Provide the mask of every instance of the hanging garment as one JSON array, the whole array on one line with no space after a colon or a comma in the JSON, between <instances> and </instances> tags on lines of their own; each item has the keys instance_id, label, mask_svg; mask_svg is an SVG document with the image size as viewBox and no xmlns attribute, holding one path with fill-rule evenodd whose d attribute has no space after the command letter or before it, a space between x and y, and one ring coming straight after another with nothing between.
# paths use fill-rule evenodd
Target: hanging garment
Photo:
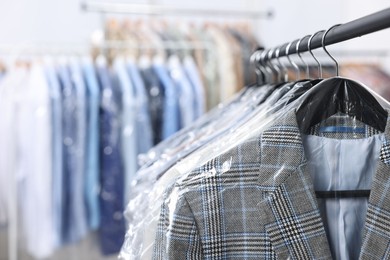
<instances>
[{"instance_id":1,"label":"hanging garment","mask_svg":"<svg viewBox=\"0 0 390 260\"><path fill-rule=\"evenodd\" d=\"M196 119L203 115L205 111L205 104L204 99L205 101L204 87L201 81L200 76L196 67L196 65L192 57L187 55L184 59L183 65L186 75L189 80L191 84L194 95L194 97L195 105L194 103L195 117Z\"/></svg>"},{"instance_id":2,"label":"hanging garment","mask_svg":"<svg viewBox=\"0 0 390 260\"><path fill-rule=\"evenodd\" d=\"M99 155L99 118L100 92L95 69L92 61L88 59L84 59L82 63L82 68L83 74L87 88L87 129L86 166L84 184L84 194L86 202L87 211L88 225L91 230L97 230L100 225L99 193L100 187L99 164L100 166Z\"/></svg>"},{"instance_id":3,"label":"hanging garment","mask_svg":"<svg viewBox=\"0 0 390 260\"><path fill-rule=\"evenodd\" d=\"M121 92L120 87L116 82L112 81L112 75L104 63L98 65L98 72L101 95L100 128L100 181L101 185L100 198L101 225L99 230L101 250L106 255L112 254L118 252L123 241L125 226L123 215L124 183L123 163L120 151L121 149L121 133L120 124L121 116L120 112L122 107L121 100Z\"/></svg>"},{"instance_id":4,"label":"hanging garment","mask_svg":"<svg viewBox=\"0 0 390 260\"><path fill-rule=\"evenodd\" d=\"M131 60L114 59L110 69L105 65L95 68L92 59L64 58L60 60L48 58L39 62L31 61L31 68L43 66L44 78L30 83L30 67L25 67L26 78L15 76L15 83L8 84L6 93L1 97L3 110L3 143L10 148L0 154L0 178L3 184L8 183L10 172L18 178L20 190L26 193L19 196L27 199L20 202L20 212L30 212L33 204L45 209L33 219L37 219L34 229L27 219L30 214L24 214L20 233L28 239L28 253L48 257L57 249L53 257L61 255L66 245L73 249L79 243L90 242L90 231L96 230L101 239L100 243L104 254L114 254L118 252L123 240L125 229L123 210L128 201L133 177L138 166L137 155L148 151L153 145L153 132L149 107L148 86L140 74L140 66ZM148 68L153 77L145 77L145 81L152 79L160 84L162 96L162 108L158 116L162 126L159 139L167 138L180 129L182 121L187 120L189 125L202 112L195 94L195 80L190 79L198 72L196 67L185 67L183 63L179 62L181 78L179 82L181 87L185 85L183 92L178 91L166 64L153 64ZM34 91L39 88L34 85L43 83L42 87L47 88L50 134L44 128L40 134L46 134L47 140L42 140L42 146L36 145L40 149L46 145L45 141L49 141L51 155L45 159L38 151L36 164L43 164L46 159L50 164L50 178L44 181L45 186L40 192L47 194L48 200L41 199L41 193L36 196L29 196L36 182L28 178L19 177L19 171L24 173L31 162L25 151L30 150L35 142L31 136L35 133L35 124L25 136L25 131L32 122L34 110L28 111L27 106L19 110L19 99L25 99L30 108L37 103L42 101L42 107L46 105L42 98L23 91L22 86L33 86ZM8 212L10 202L14 201L11 184L0 190L0 225L6 227L11 217L10 227L15 227L14 211ZM32 241L32 232L41 222L51 226L51 242L46 231L40 234L47 247L43 248L37 241ZM183 102L181 106L186 108L182 115L178 100L178 93L183 93L187 102ZM49 199L50 219L43 217ZM7 82L10 75L5 74L0 87ZM48 174L44 169L40 174ZM39 108L37 113L46 109ZM42 94L40 88L36 93Z\"/></svg>"},{"instance_id":5,"label":"hanging garment","mask_svg":"<svg viewBox=\"0 0 390 260\"><path fill-rule=\"evenodd\" d=\"M164 90L161 84L160 80L151 67L141 69L141 74L144 81L146 89L148 94L149 102L149 106L150 116L152 124L153 134L153 144L155 145L159 143L162 139L162 120L164 97Z\"/></svg>"},{"instance_id":6,"label":"hanging garment","mask_svg":"<svg viewBox=\"0 0 390 260\"><path fill-rule=\"evenodd\" d=\"M243 71L244 85L248 85L254 82L255 80L254 75L256 75L254 70L254 66L249 65L251 64L250 59L251 55L256 48L256 44L252 41L244 34L234 28L228 28L227 30L238 42L240 46L241 52L240 59L241 57L243 67Z\"/></svg>"},{"instance_id":7,"label":"hanging garment","mask_svg":"<svg viewBox=\"0 0 390 260\"><path fill-rule=\"evenodd\" d=\"M18 161L17 168L10 172L16 173L18 184L18 200L20 207L21 224L26 244L26 249L34 258L45 258L51 255L55 248L55 227L52 208L53 204L52 183L52 151L51 140L52 134L51 115L51 106L50 93L45 76L44 68L40 65L35 64L28 73L23 84L16 86L14 103L17 104L16 116L17 124L15 129L18 129L17 140L17 151Z\"/></svg>"},{"instance_id":8,"label":"hanging garment","mask_svg":"<svg viewBox=\"0 0 390 260\"><path fill-rule=\"evenodd\" d=\"M139 229L140 233L137 233L137 228L130 229L137 234L137 237L131 237L131 234L128 234L127 238L129 243L134 246L136 246L132 248L138 248L133 251L134 255L132 255L130 250L130 258L135 256L135 258L140 257L146 257L150 256L150 245L154 244L149 240L155 229L157 232L161 232L164 228L168 228L162 232L169 238L165 237L169 243L174 240L169 237L172 232L171 232L174 225L171 221L174 216L172 211L174 211L179 200L181 195L187 193L185 192L191 190L191 186L186 186L182 189L176 189L177 185L182 185L185 178L190 174L194 173L194 176L188 178L194 177L194 181L201 181L204 177L206 180L209 175L212 177L216 175L221 174L222 175L226 172L230 170L230 163L227 158L233 159L232 158L229 153L226 157L221 157L225 159L221 161L219 155L223 150L222 147L214 146L209 147L209 148L202 150L203 154L194 154L189 157L192 159L186 159L182 161L175 166L173 171L169 171L161 176L164 178L172 173L172 177L168 177L167 182L160 182L160 178L156 184L156 190L151 192L145 192L144 195L158 200L152 200L148 205L160 205L163 201L163 205L160 211L158 208L157 212L155 207L150 207L146 210L152 215L143 215L146 225L143 229ZM369 127L356 126L356 124L350 124L350 122L344 118L339 118L341 119L336 120L332 127L337 130L336 133L336 137L343 139L351 137L344 133L346 128L347 129L351 128L357 130L353 134L354 138L358 137L363 138L368 138L375 134L373 145L367 145L356 144L356 146L367 147L371 147L372 150L371 157L366 157L371 159L374 158L379 158L379 150L374 147L381 147L384 140L380 135L380 130L379 132ZM284 84L287 88L285 92L280 94L279 97L274 96L275 100L272 102L272 95L268 98L271 109L277 100L281 102L278 108L272 108L277 111L284 107L282 104L288 104L307 91L311 87L304 82L299 82L294 85ZM221 143L225 150L228 149L225 147L231 147L232 143L226 142L230 139L237 140L245 140L248 136L252 135L256 135L263 132L248 132L248 128L254 131L259 131L253 129L262 129L255 125L262 121L261 118L265 119L267 118L251 115L254 120L251 120L252 128L249 123L245 125L241 131L241 138L239 134L229 135L225 139L225 141L217 141ZM348 231L348 229L345 229L348 234L346 244L345 248L348 248L343 250L336 249L330 246L330 251L332 255L338 255L351 257L354 256L359 255L360 251L355 249L355 251L349 250L357 243L359 243L358 240L354 240L353 239L351 243L351 238L355 237L356 238L358 234L362 234L363 233L358 233L359 229L354 229L355 233ZM210 159L205 159L210 157L211 161L215 160L219 163L220 167L216 170L211 165L205 165L199 168L196 167L195 170L192 170L194 166L199 165L203 165L202 161L206 162ZM327 223L324 223L325 229L324 227L325 232L331 234L330 236L336 237L336 243L335 240L330 241L331 245L337 244L337 239L346 234L340 233L331 233L328 228ZM162 255L157 255L161 252L158 244L162 241L161 236L157 236L155 240L156 245L154 252L157 259ZM237 148L239 152L240 151L242 158L249 158L249 153L257 150L254 149L241 149ZM229 180L222 180L218 187L223 187L220 191L216 186L216 192L221 192L222 194L225 190L223 185L224 183L233 185L235 184L233 181L229 182ZM267 176L271 180L277 178L280 172L284 168L289 168L289 165L287 165L278 171L278 167L273 167L275 170L275 176ZM160 213L160 219L163 226L154 226L153 222L158 214L158 210ZM281 115L284 115L283 119L292 113L285 113L288 111L293 111L294 106L290 107L291 108L281 111ZM176 250L175 248L179 248L183 249L183 247L170 247L170 245L165 244L163 250L167 250L171 249ZM137 207L137 200L132 200L132 207L136 206L135 207L142 212L146 212ZM208 203L208 200L201 200L204 198L196 198L197 203ZM198 192L202 193L201 190L208 190L195 185L194 189ZM341 208L341 212L354 212L354 210L350 211L352 207L348 208ZM366 181L362 187L358 185L354 188L368 187L370 183ZM253 162L248 163L255 169L259 169L255 163ZM201 216L201 212L206 209L203 207L199 213L194 213L195 216ZM272 109L265 113L265 114L269 116L273 114ZM182 232L179 239L183 242L185 239ZM168 214L166 215L170 218L162 220L163 214ZM361 216L357 220L357 224L352 226L357 226L358 222L362 223ZM321 214L332 214L330 210L325 212L321 212ZM362 206L360 202L357 208L364 208L364 202ZM277 135L275 140L276 144L280 141ZM214 158L208 154L214 154L219 157ZM258 158L258 152L253 155L256 158ZM346 155L345 153L341 153L340 158ZM165 192L161 193L161 189L166 188ZM314 80L313 82L307 82L311 84L317 84ZM342 143L344 148L340 150L345 150L346 145ZM295 122L298 121L293 112ZM335 145L331 144L328 149L332 148ZM375 170L375 162L371 168ZM207 223L208 220L200 220L204 222L202 223ZM364 161L366 160L361 158L357 161ZM164 252L162 254L164 255L163 259L167 258ZM141 201L144 197L142 195L139 198ZM296 137L291 137L294 142ZM246 156L244 152L245 151L249 152ZM249 173L249 168L245 173L245 174ZM230 199L226 203L232 203ZM136 221L134 227L136 227L138 223ZM141 235L141 241L139 241L139 235ZM272 126L275 122L270 121ZM364 170L368 170L365 167L359 174ZM229 212L235 212L229 209L228 209ZM291 133L286 133L286 137ZM268 152L265 150L260 150L263 152ZM236 197L238 196L232 196L232 199ZM194 241L194 238L191 238L191 241ZM126 255L129 251L123 253ZM270 118L278 118L273 116ZM272 146L277 147L273 143ZM143 238L141 234L145 234ZM289 128L292 125L288 124ZM290 243L287 240L286 244ZM189 253L190 251L183 250ZM272 174L271 171L270 169L269 173ZM184 220L182 217L180 221ZM230 189L229 186L226 190ZM192 209L189 211L194 212ZM281 88L282 91L285 88ZM269 126L265 130L266 132ZM317 128L322 131L321 128ZM337 133L337 131L341 131L341 132ZM225 151L221 153L225 154ZM261 159L259 162L263 162ZM207 185L207 179L205 183ZM134 218L137 221L137 217ZM232 151L236 151L236 148L235 149ZM222 171L219 173L218 170ZM271 135L271 140L273 137ZM363 144L365 141L363 139ZM273 155L275 157L279 156ZM238 185L240 183L235 183ZM124 245L129 245L128 243ZM179 251L181 249L176 249ZM204 206L203 205L197 208ZM313 129L314 133L316 133ZM179 179L175 178L179 177ZM153 192L157 191L157 193ZM160 191L159 193L158 188ZM236 220L240 221L239 219ZM255 128L252 127L255 126ZM362 155L365 156L365 154ZM161 198L161 200L158 199ZM231 215L234 216L234 214ZM194 231L194 229L191 230ZM340 247L343 248L343 246Z\"/></svg>"},{"instance_id":9,"label":"hanging garment","mask_svg":"<svg viewBox=\"0 0 390 260\"><path fill-rule=\"evenodd\" d=\"M195 104L195 94L192 89L191 84L187 78L184 71L179 59L177 56L171 56L168 61L168 66L170 74L172 79L176 85L176 89L178 89L179 95L180 119L180 128L184 128L190 125L194 120L196 115L194 110Z\"/></svg>"},{"instance_id":10,"label":"hanging garment","mask_svg":"<svg viewBox=\"0 0 390 260\"><path fill-rule=\"evenodd\" d=\"M84 209L83 178L84 169L81 164L82 160L79 154L81 150L78 137L82 134L77 131L82 129L78 125L81 119L79 115L80 111L80 107L78 106L81 102L78 98L77 86L72 80L70 69L67 64L61 64L58 68L58 75L60 80L62 95L62 111L63 155L63 193L63 209L62 240L64 244L72 243L80 240L86 233L87 229Z\"/></svg>"},{"instance_id":11,"label":"hanging garment","mask_svg":"<svg viewBox=\"0 0 390 260\"><path fill-rule=\"evenodd\" d=\"M85 83L83 78L81 66L76 59L72 59L69 63L70 77L75 90L76 98L75 108L76 110L75 118L76 122L75 129L76 132L74 141L75 143L74 149L72 152L75 160L74 162L76 166L74 174L74 181L72 189L72 192L75 199L75 204L78 219L76 229L80 236L80 239L85 237L88 231L87 214L85 206L84 195L86 165L87 160L86 155L87 141L86 143L87 135L87 104L86 99L87 91Z\"/></svg>"},{"instance_id":12,"label":"hanging garment","mask_svg":"<svg viewBox=\"0 0 390 260\"><path fill-rule=\"evenodd\" d=\"M129 61L127 65L128 65L128 71L134 87L134 92L136 96L136 105L137 109L136 116L136 120L137 146L137 154L146 153L153 145L153 131L151 122L151 118L148 105L149 103L149 98L143 81L139 70L133 62Z\"/></svg>"},{"instance_id":13,"label":"hanging garment","mask_svg":"<svg viewBox=\"0 0 390 260\"><path fill-rule=\"evenodd\" d=\"M137 140L135 122L135 113L136 109L135 102L135 97L131 80L127 73L125 63L123 59L116 59L114 62L114 68L117 79L117 81L121 88L122 98L121 125L121 151L124 170L124 208L129 198L130 188L130 184L137 170Z\"/></svg>"},{"instance_id":14,"label":"hanging garment","mask_svg":"<svg viewBox=\"0 0 390 260\"><path fill-rule=\"evenodd\" d=\"M175 85L173 81L170 77L168 73L169 73L164 65L161 61L154 60L153 64L153 68L156 74L160 79L162 83L164 90L164 99L162 121L162 139L165 139L172 135L180 129L180 109L178 99L179 99L178 90L177 86Z\"/></svg>"},{"instance_id":15,"label":"hanging garment","mask_svg":"<svg viewBox=\"0 0 390 260\"><path fill-rule=\"evenodd\" d=\"M25 95L20 95L18 100L16 90L19 89L22 83L28 75L26 70L22 68L14 68L6 75L5 75L0 84L0 105L1 107L0 114L2 118L0 130L0 141L8 148L0 151L0 210L0 226L6 226L12 218L12 212L9 212L9 207L11 200L15 203L17 203L17 199L13 193L16 192L10 187L14 187L17 185L15 179L13 183L9 183L10 179L9 174L17 170L18 153L18 146L17 148L19 131L15 131L18 125L19 110L20 100Z\"/></svg>"},{"instance_id":16,"label":"hanging garment","mask_svg":"<svg viewBox=\"0 0 390 260\"><path fill-rule=\"evenodd\" d=\"M64 177L63 174L63 156L62 141L63 143L62 134L62 108L61 87L53 64L46 64L45 69L46 78L48 83L51 103L51 116L52 134L51 138L52 152L52 176L53 180L52 184L53 204L52 208L53 210L53 218L55 233L54 242L56 246L60 246L62 242L62 236L63 210L63 188L62 181Z\"/></svg>"},{"instance_id":17,"label":"hanging garment","mask_svg":"<svg viewBox=\"0 0 390 260\"><path fill-rule=\"evenodd\" d=\"M220 124L216 121L218 125L222 125L227 128L219 128L220 131L213 131L212 134L207 132L210 136L203 140L195 136L197 142L193 143L190 149L180 151L176 152L182 156L176 159L179 163L170 169L173 164L164 165L157 164L158 168L153 170L152 166L146 174L144 171L140 177L146 177L138 180L135 189L139 191L137 198L132 201L133 208L138 208L136 212L130 209L127 210L126 215L132 220L129 221L132 232L127 238L128 242L132 245L131 249L134 252L126 252L126 254L130 254L130 258L138 257L143 258L150 258L154 241L154 234L156 233L159 210L159 206L163 202L164 189L171 186L181 174L185 174L187 170L194 168L200 163L219 151L229 146L228 142L219 140L226 134L232 131L248 119L252 118L254 113L262 109L259 108L255 111L250 111L257 107L252 105L257 104L266 98L272 88L265 88L259 91L258 99L253 96L249 99L253 104L248 103L244 103L242 108L236 107L229 112L237 112L235 119L227 114L218 118L228 121ZM262 107L265 108L270 107L288 91L293 84L289 84L287 88L283 88L273 94ZM199 149L199 144L206 146L201 149L194 154L195 147ZM280 100L280 106L283 107L287 100ZM259 113L264 117L271 111ZM186 159L187 152L192 154ZM241 137L236 137L232 140L239 140ZM190 134L194 137L194 132ZM154 185L150 185L151 180ZM249 107L244 109L245 105ZM136 236L132 236L132 234L137 234ZM145 234L143 238L141 234ZM215 129L215 126L210 128Z\"/></svg>"}]
</instances>

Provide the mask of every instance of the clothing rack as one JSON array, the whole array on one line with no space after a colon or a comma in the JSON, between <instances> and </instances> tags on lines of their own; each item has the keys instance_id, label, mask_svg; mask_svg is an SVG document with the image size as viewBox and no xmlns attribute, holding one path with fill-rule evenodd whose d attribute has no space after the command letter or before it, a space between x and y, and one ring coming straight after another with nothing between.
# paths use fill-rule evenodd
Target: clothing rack
<instances>
[{"instance_id":1,"label":"clothing rack","mask_svg":"<svg viewBox=\"0 0 390 260\"><path fill-rule=\"evenodd\" d=\"M263 18L268 19L272 18L274 14L272 10L263 11L251 10L232 10L210 9L202 8L204 9L193 9L178 7L174 7L165 5L147 4L140 4L113 2L108 2L86 1L81 3L81 9L87 12L110 13L126 14L141 15L158 15L191 16L220 16L236 18L249 18L256 19Z\"/></svg>"},{"instance_id":2,"label":"clothing rack","mask_svg":"<svg viewBox=\"0 0 390 260\"><path fill-rule=\"evenodd\" d=\"M183 50L204 49L208 50L212 49L212 44L205 42L178 41L164 41L160 44L135 44L131 42L123 41L113 41L107 40L97 45L97 47L105 48L128 49L170 49Z\"/></svg>"},{"instance_id":3,"label":"clothing rack","mask_svg":"<svg viewBox=\"0 0 390 260\"><path fill-rule=\"evenodd\" d=\"M377 12L335 27L330 30L327 34L325 38L324 45L326 46L345 41L385 29L390 27L390 8L388 8ZM296 45L300 39L298 39L291 42L280 45L279 57L287 56L286 53L291 54L297 53ZM322 38L325 32L318 32L312 39L310 48L311 50L323 47L322 46ZM308 45L309 37L305 37L301 42L298 47L299 53L304 52L309 50ZM270 56L266 55L263 60L266 61L277 57L275 50ZM287 53L286 51L286 47L291 44ZM269 52L270 50L264 50Z\"/></svg>"}]
</instances>

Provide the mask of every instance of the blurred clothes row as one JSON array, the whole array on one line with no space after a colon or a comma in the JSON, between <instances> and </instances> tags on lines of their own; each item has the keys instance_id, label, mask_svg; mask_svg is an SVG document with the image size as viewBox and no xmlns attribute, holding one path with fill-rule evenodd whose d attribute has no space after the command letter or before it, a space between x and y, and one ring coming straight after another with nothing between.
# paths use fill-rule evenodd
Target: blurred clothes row
<instances>
[{"instance_id":1,"label":"blurred clothes row","mask_svg":"<svg viewBox=\"0 0 390 260\"><path fill-rule=\"evenodd\" d=\"M100 57L94 62L88 58L48 59L15 65L1 74L0 85L0 143L7 148L0 151L0 226L5 227L13 220L8 211L11 202L17 203L22 237L25 241L27 251L35 258L46 258L62 246L78 242L94 229L99 232L101 252L105 255L118 253L123 242L125 231L125 222L123 215L132 178L137 170L137 155L146 152L153 146L195 120L205 112L204 90L196 65L191 56L181 59L173 54L166 62L144 58L136 61L117 57L110 67L104 58ZM10 188L10 183L15 177L17 188L16 199Z\"/></svg>"},{"instance_id":2,"label":"blurred clothes row","mask_svg":"<svg viewBox=\"0 0 390 260\"><path fill-rule=\"evenodd\" d=\"M109 43L103 50L105 55L112 61L118 54L138 58L143 55L167 57L176 52L180 57L187 56L192 56L200 71L201 80L205 88L207 110L208 110L230 97L244 86L254 82L254 69L250 64L250 56L259 45L247 23L235 23L222 25L213 23L205 23L198 25L182 22L174 24L164 20L133 21L129 20L116 20L112 19L106 23L104 39ZM118 44L123 43L122 48L118 48ZM113 43L113 48L110 48L110 43ZM97 48L98 53L103 49ZM136 46L141 48L132 48Z\"/></svg>"}]
</instances>

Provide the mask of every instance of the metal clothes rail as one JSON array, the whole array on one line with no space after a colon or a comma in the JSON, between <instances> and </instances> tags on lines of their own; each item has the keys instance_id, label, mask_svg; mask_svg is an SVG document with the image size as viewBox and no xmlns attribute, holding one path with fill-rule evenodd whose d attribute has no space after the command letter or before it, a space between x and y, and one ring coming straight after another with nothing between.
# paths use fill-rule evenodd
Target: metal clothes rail
<instances>
[{"instance_id":1,"label":"metal clothes rail","mask_svg":"<svg viewBox=\"0 0 390 260\"><path fill-rule=\"evenodd\" d=\"M161 15L184 16L220 16L236 18L248 18L257 19L262 18L269 19L274 15L272 10L263 11L255 10L232 10L210 9L202 8L204 9L198 9L178 7L174 7L165 5L147 4L138 4L114 2L89 1L81 2L81 9L88 12L109 13L129 14L142 15Z\"/></svg>"},{"instance_id":2,"label":"metal clothes rail","mask_svg":"<svg viewBox=\"0 0 390 260\"><path fill-rule=\"evenodd\" d=\"M325 46L326 46L345 41L358 37L382 30L390 27L390 8L388 8L377 12L335 27L330 30L327 34L324 42ZM292 54L297 53L296 46L299 40L299 39L284 44L280 46L279 57L286 56L286 47L291 44L287 54ZM322 47L322 37L325 32L318 32L312 39L310 48L311 50ZM305 37L299 45L298 49L299 53L304 52L309 50L308 45L309 37ZM270 59L276 58L276 52L274 51L271 56L266 55L266 57L262 60L266 61ZM266 49L265 51L270 51Z\"/></svg>"}]
</instances>

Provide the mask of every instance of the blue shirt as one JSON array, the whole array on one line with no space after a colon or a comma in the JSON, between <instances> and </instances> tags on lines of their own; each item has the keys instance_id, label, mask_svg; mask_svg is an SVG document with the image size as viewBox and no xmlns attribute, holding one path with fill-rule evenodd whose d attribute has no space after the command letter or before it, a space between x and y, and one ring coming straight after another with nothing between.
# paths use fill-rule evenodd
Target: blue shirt
<instances>
[{"instance_id":1,"label":"blue shirt","mask_svg":"<svg viewBox=\"0 0 390 260\"><path fill-rule=\"evenodd\" d=\"M100 93L97 77L94 66L91 61L85 60L82 66L83 74L87 88L87 131L88 133L86 141L86 166L84 182L84 193L87 210L88 223L91 230L96 230L100 225L99 191L100 187L99 174L99 115Z\"/></svg>"},{"instance_id":2,"label":"blue shirt","mask_svg":"<svg viewBox=\"0 0 390 260\"><path fill-rule=\"evenodd\" d=\"M124 206L126 206L129 199L130 189L130 185L131 181L135 174L137 170L137 138L135 128L135 121L136 111L134 91L132 83L129 75L126 69L126 66L123 60L116 59L114 63L114 67L115 73L120 85L122 94L122 101L123 107L121 115L121 139L122 137L121 145L121 149L124 167L124 191L125 197L124 202Z\"/></svg>"},{"instance_id":3,"label":"blue shirt","mask_svg":"<svg viewBox=\"0 0 390 260\"><path fill-rule=\"evenodd\" d=\"M55 234L54 235L54 244L56 247L61 245L62 241L62 231L63 203L63 164L62 133L62 106L61 87L55 69L51 63L45 69L46 78L48 83L51 103L52 140L52 181L53 203L53 217Z\"/></svg>"},{"instance_id":4,"label":"blue shirt","mask_svg":"<svg viewBox=\"0 0 390 260\"><path fill-rule=\"evenodd\" d=\"M103 65L98 65L98 74L101 93L101 115L100 127L101 131L100 138L100 178L101 182L100 205L101 214L100 239L100 243L103 254L107 255L117 253L120 249L124 240L125 230L125 225L123 213L124 209L124 182L123 165L121 151L121 120L120 115L122 107L120 86L113 79L107 67Z\"/></svg>"},{"instance_id":5,"label":"blue shirt","mask_svg":"<svg viewBox=\"0 0 390 260\"><path fill-rule=\"evenodd\" d=\"M171 77L175 83L178 90L179 96L180 118L181 129L182 128L189 126L194 120L196 118L195 109L194 103L195 95L192 89L191 84L188 80L185 74L181 64L177 57L171 56L168 64L170 72Z\"/></svg>"},{"instance_id":6,"label":"blue shirt","mask_svg":"<svg viewBox=\"0 0 390 260\"><path fill-rule=\"evenodd\" d=\"M78 126L79 118L77 115L78 111L79 113L76 86L72 81L69 67L66 65L62 65L58 67L58 74L61 82L62 100L62 107L63 159L63 208L62 239L65 244L75 242L80 240L86 232L85 215L82 211L83 205L82 186L80 171L80 162L78 154L79 149L78 138Z\"/></svg>"},{"instance_id":7,"label":"blue shirt","mask_svg":"<svg viewBox=\"0 0 390 260\"><path fill-rule=\"evenodd\" d=\"M84 200L84 189L86 165L86 150L87 128L87 117L86 94L86 86L82 74L82 70L78 60L72 60L70 63L71 80L75 87L76 99L76 114L75 112L76 120L76 145L73 154L76 163L74 184L73 191L73 195L75 198L75 203L77 218L76 227L82 239L86 235L88 230L87 215Z\"/></svg>"},{"instance_id":8,"label":"blue shirt","mask_svg":"<svg viewBox=\"0 0 390 260\"><path fill-rule=\"evenodd\" d=\"M137 146L137 154L146 153L153 145L153 132L149 113L148 102L149 101L142 78L138 69L134 63L129 62L127 65L128 71L133 84L136 101L136 124Z\"/></svg>"},{"instance_id":9,"label":"blue shirt","mask_svg":"<svg viewBox=\"0 0 390 260\"><path fill-rule=\"evenodd\" d=\"M153 132L153 144L155 145L162 140L162 118L163 112L164 90L160 80L154 71L152 67L142 68L141 73L145 86L149 101L148 104L151 121Z\"/></svg>"},{"instance_id":10,"label":"blue shirt","mask_svg":"<svg viewBox=\"0 0 390 260\"><path fill-rule=\"evenodd\" d=\"M191 84L194 95L194 100L195 118L197 118L204 114L205 110L205 100L204 87L201 80L199 73L199 72L194 61L191 57L186 57L183 66L185 73Z\"/></svg>"}]
</instances>

